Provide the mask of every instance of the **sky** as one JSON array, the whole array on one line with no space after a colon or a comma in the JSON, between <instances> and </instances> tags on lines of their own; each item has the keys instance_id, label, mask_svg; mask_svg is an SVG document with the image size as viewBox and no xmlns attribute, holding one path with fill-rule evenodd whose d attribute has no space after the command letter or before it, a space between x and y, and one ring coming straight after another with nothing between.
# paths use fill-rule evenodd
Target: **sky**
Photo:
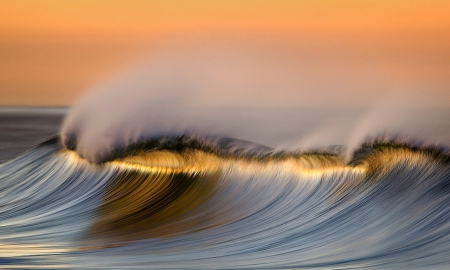
<instances>
[{"instance_id":1,"label":"sky","mask_svg":"<svg viewBox=\"0 0 450 270\"><path fill-rule=\"evenodd\" d=\"M307 76L318 81L328 78L328 84L309 82L310 90L306 89L302 94L316 106L345 106L364 105L370 102L368 97L379 93L387 95L396 88L409 95L425 96L423 106L450 108L450 0L400 0L396 1L342 0L291 1L285 0L270 1L260 0L156 0L152 1L136 0L18 0L12 1L0 0L0 106L69 106L93 86L109 78L144 54L156 51L167 44L181 44L200 39L225 40L245 40L254 44L278 47L282 44L309 53L310 57L302 64L313 67ZM369 80L357 80L366 73L376 74ZM331 94L332 100L320 101ZM312 104L299 102L298 106ZM357 97L349 100L348 95ZM348 74L354 74L354 81Z\"/></svg>"}]
</instances>

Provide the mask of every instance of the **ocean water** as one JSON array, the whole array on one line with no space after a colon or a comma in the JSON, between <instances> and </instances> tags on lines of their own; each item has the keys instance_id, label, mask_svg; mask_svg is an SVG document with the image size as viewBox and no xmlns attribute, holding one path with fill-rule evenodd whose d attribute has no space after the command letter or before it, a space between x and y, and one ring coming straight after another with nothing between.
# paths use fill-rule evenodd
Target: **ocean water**
<instances>
[{"instance_id":1,"label":"ocean water","mask_svg":"<svg viewBox=\"0 0 450 270\"><path fill-rule=\"evenodd\" d=\"M191 134L177 134L149 138L115 149L96 164L83 158L77 151L76 142L64 143L58 134L65 111L51 110L15 110L2 113L2 161L9 160L0 166L0 267L10 269L450 269L450 156L444 143L432 145L398 137L369 139L355 148L349 158L342 154L342 148L336 146L313 150L279 150L253 142L221 136L200 136ZM326 123L328 113L310 111L310 123ZM339 110L332 113L349 121L359 111ZM436 120L428 125L445 133L446 121ZM443 119L447 112L441 111L436 119Z\"/></svg>"},{"instance_id":2,"label":"ocean water","mask_svg":"<svg viewBox=\"0 0 450 270\"><path fill-rule=\"evenodd\" d=\"M16 157L22 153L34 147L38 144L44 141L50 137L56 135L59 131L64 117L67 112L67 108L48 108L14 107L0 107L0 164Z\"/></svg>"},{"instance_id":3,"label":"ocean water","mask_svg":"<svg viewBox=\"0 0 450 270\"><path fill-rule=\"evenodd\" d=\"M0 268L15 269L436 269L450 269L450 111L434 86L441 85L436 81L410 81L401 83L372 69L376 66L354 54L337 51L322 53L295 47L294 50L220 44L188 46L182 42L177 49L168 48L102 83L94 86L68 109L1 109L0 222Z\"/></svg>"}]
</instances>

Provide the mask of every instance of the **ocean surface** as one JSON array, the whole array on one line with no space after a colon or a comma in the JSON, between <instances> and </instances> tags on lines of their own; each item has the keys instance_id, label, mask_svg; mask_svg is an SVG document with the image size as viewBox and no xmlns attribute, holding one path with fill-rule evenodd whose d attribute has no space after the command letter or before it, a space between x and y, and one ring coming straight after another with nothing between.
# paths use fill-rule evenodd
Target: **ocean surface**
<instances>
[{"instance_id":1,"label":"ocean surface","mask_svg":"<svg viewBox=\"0 0 450 270\"><path fill-rule=\"evenodd\" d=\"M60 127L68 108L44 108L22 107L0 107L0 163L3 163L16 157L26 151L34 147L38 144L59 133Z\"/></svg>"},{"instance_id":2,"label":"ocean surface","mask_svg":"<svg viewBox=\"0 0 450 270\"><path fill-rule=\"evenodd\" d=\"M9 269L450 269L450 198L449 111L445 110L416 114L417 126L407 126L404 134L369 138L352 148L349 156L338 143L318 149L279 149L241 138L213 135L195 136L190 133L152 136L123 145L112 144L106 154L94 161L84 158L78 147L77 134L59 135L66 109L32 109L4 108L0 113L0 268ZM301 135L328 122L330 114L341 119L338 124L344 126L358 110L315 111L304 108ZM278 136L285 136L283 123L278 123Z\"/></svg>"}]
</instances>

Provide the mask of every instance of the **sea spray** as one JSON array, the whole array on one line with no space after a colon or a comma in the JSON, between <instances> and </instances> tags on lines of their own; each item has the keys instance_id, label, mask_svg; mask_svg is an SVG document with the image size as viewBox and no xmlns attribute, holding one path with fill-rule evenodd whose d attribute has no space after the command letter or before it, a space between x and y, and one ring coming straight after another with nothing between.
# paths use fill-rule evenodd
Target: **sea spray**
<instances>
[{"instance_id":1,"label":"sea spray","mask_svg":"<svg viewBox=\"0 0 450 270\"><path fill-rule=\"evenodd\" d=\"M103 162L110 159L118 149L124 149L131 145L151 139L186 135L206 139L211 136L228 137L249 141L281 150L296 150L311 151L334 145L347 148L346 153L348 157L368 137L376 137L380 135L398 136L448 144L450 139L448 118L449 110L427 109L422 101L427 99L416 98L413 103L407 94L410 89L389 87L388 78L382 77L378 71L364 63L371 60L364 57L360 60L347 51L338 51L334 54L309 47L268 46L233 43L204 43L190 43L182 47L170 46L143 58L134 66L127 69L107 81L96 86L74 104L64 122L61 132L62 143L68 148L76 150L80 155L92 162ZM430 123L439 130L429 129ZM342 96L335 96L335 92L341 92Z\"/></svg>"}]
</instances>

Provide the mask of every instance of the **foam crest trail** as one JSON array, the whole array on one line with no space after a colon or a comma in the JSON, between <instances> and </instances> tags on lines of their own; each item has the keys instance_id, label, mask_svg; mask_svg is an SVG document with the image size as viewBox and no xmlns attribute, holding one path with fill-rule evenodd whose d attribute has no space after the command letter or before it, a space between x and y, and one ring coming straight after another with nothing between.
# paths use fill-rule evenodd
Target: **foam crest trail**
<instances>
[{"instance_id":1,"label":"foam crest trail","mask_svg":"<svg viewBox=\"0 0 450 270\"><path fill-rule=\"evenodd\" d=\"M172 46L144 58L136 65L92 89L74 105L64 122L61 133L62 141L66 148L77 150L80 156L97 163L110 160L117 151L153 138L189 136L208 141L215 136L241 139L283 150L313 149L330 145L347 145L352 149L360 144L369 135L377 136L377 132L391 132L400 133L405 130L414 135L431 121L427 117L418 122L417 117L399 117L399 104L408 103L403 97L390 104L388 112L380 108L371 109L378 99L389 98L382 95L374 97L374 92L387 86L376 69L366 64L370 59L360 59L347 51L338 51L332 55L328 50L313 49L309 46L298 47L280 46L267 46L232 43L225 44L201 42L176 48ZM439 137L428 134L421 136L432 141L449 137L447 125ZM442 113L437 112L432 121L444 119ZM354 85L363 85L367 86L361 91ZM339 91L349 96L335 96ZM349 108L349 104L357 105L359 109Z\"/></svg>"}]
</instances>

